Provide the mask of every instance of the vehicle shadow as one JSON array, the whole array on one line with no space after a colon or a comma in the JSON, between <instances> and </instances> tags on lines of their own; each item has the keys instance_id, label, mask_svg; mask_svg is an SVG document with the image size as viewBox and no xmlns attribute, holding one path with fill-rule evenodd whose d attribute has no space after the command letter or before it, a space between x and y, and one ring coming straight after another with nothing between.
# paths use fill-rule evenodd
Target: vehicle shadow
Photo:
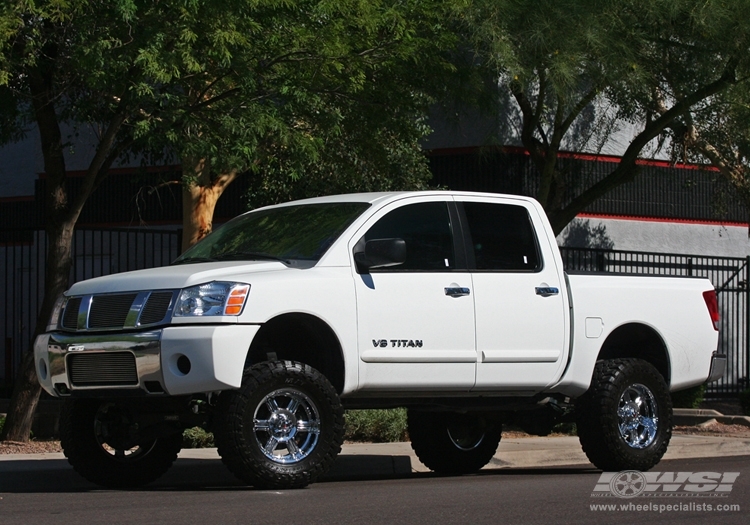
<instances>
[{"instance_id":1,"label":"vehicle shadow","mask_svg":"<svg viewBox=\"0 0 750 525\"><path fill-rule=\"evenodd\" d=\"M47 459L43 460L20 460L0 461L0 493L61 493L94 492L107 490L87 481L75 472L65 459ZM219 459L194 459L180 458L164 476L147 486L133 490L144 491L195 491L256 490L233 476ZM429 472L417 472L413 470L410 456L369 455L353 455L341 454L331 470L316 483L354 482L412 478L416 479L449 477ZM520 475L566 475L600 472L589 466L574 466L570 467L524 468L486 468L473 476L489 476L512 477Z\"/></svg>"}]
</instances>

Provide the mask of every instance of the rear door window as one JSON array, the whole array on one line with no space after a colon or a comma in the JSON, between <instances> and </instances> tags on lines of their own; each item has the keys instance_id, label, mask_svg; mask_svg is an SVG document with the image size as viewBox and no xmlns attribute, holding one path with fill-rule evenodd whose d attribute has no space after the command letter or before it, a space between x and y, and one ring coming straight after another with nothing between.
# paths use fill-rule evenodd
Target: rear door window
<instances>
[{"instance_id":1,"label":"rear door window","mask_svg":"<svg viewBox=\"0 0 750 525\"><path fill-rule=\"evenodd\" d=\"M472 269L496 271L539 271L542 266L536 237L529 214L525 207L511 204L472 202L463 202L464 215L468 224L468 253Z\"/></svg>"}]
</instances>

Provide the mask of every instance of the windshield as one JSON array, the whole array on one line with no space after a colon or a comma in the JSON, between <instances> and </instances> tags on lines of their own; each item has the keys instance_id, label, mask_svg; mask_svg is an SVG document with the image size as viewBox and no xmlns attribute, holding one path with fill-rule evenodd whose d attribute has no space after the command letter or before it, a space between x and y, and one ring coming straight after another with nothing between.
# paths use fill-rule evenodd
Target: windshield
<instances>
[{"instance_id":1,"label":"windshield","mask_svg":"<svg viewBox=\"0 0 750 525\"><path fill-rule=\"evenodd\" d=\"M235 218L216 230L176 259L173 264L228 260L277 260L291 266L312 267L346 228L368 207L369 203L326 203L278 207L245 214Z\"/></svg>"}]
</instances>

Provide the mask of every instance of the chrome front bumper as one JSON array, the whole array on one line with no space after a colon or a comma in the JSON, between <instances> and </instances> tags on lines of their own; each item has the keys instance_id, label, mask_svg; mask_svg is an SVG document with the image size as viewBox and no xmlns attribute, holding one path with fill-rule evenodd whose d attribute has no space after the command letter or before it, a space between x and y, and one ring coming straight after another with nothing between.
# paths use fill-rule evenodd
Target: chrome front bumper
<instances>
[{"instance_id":1,"label":"chrome front bumper","mask_svg":"<svg viewBox=\"0 0 750 525\"><path fill-rule=\"evenodd\" d=\"M52 396L65 396L77 391L109 389L130 390L134 393L157 394L165 394L163 374L160 363L160 342L162 330L114 335L89 335L58 333L45 334L35 341L35 353L37 372L41 384Z\"/></svg>"},{"instance_id":2,"label":"chrome front bumper","mask_svg":"<svg viewBox=\"0 0 750 525\"><path fill-rule=\"evenodd\" d=\"M178 395L217 391L239 387L248 350L259 325L227 325L175 326L142 332L90 334L55 332L37 337L34 346L36 369L40 384L51 395L57 397L75 395Z\"/></svg>"}]
</instances>

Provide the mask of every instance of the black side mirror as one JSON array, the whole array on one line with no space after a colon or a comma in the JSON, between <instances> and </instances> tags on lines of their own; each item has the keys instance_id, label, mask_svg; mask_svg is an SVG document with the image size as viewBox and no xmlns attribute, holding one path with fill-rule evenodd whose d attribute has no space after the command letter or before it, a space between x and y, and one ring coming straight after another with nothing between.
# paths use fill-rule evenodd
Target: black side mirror
<instances>
[{"instance_id":1,"label":"black side mirror","mask_svg":"<svg viewBox=\"0 0 750 525\"><path fill-rule=\"evenodd\" d=\"M375 239L367 241L364 245L364 251L355 251L354 256L358 273L368 273L370 269L393 266L401 264L406 261L406 244L404 240L399 238L391 238L387 239ZM362 245L358 243L358 247Z\"/></svg>"}]
</instances>

